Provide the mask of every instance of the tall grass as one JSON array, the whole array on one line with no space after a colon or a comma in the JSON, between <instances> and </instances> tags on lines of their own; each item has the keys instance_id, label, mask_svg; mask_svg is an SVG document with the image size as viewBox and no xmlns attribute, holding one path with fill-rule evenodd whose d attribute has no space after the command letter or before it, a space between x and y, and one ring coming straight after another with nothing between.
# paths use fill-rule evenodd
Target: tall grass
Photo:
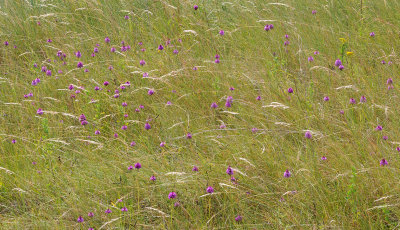
<instances>
[{"instance_id":1,"label":"tall grass","mask_svg":"<svg viewBox=\"0 0 400 230\"><path fill-rule=\"evenodd\" d=\"M2 0L0 4L0 223L1 229L151 229L284 229L398 229L400 216L399 155L395 148L400 145L398 98L400 1L351 0L322 1L316 0L251 1L231 0L224 1L134 0L109 1L105 0L70 1L52 0ZM229 165L234 169L235 184L225 172ZM89 125L84 126L78 121L81 114L86 116ZM224 107L228 95L233 97L232 108ZM56 53L60 50L66 54L65 66ZM40 70L42 65L53 71L50 77ZM122 41L132 48L125 52L120 51ZM335 59L341 59L344 69L340 70L335 65ZM127 170L137 162L141 162L142 168ZM264 31L265 24L274 24L273 30ZM90 57L97 43L99 51L95 57ZM292 173L290 178L282 176L287 168ZM118 89L128 80L131 84L123 90ZM176 199L168 199L169 192L176 192ZM33 87L31 81L40 77L40 83ZM388 166L379 165L382 158L388 160ZM207 186L214 187L214 193L206 193ZM304 138L307 130L313 134L311 139ZM115 89L120 90L119 98L113 98ZM151 130L143 129L146 122L150 122ZM82 58L74 57L77 50L82 52ZM220 55L220 63L215 63L215 54ZM154 95L148 96L148 89L155 90ZM78 216L84 217L84 222L77 223ZM84 68L76 68L79 61L84 64ZM359 102L362 95L368 100L364 103ZM393 78L393 84L387 84L387 78ZM214 101L219 108L209 108ZM242 221L234 221L238 215L243 217ZM105 43L104 38L109 36L111 43ZM144 67L139 65L140 60L146 60ZM356 104L350 104L349 99L354 97ZM374 129L379 125L383 127L382 132ZM37 114L39 107L45 112L41 115ZM34 97L24 98L31 91ZM190 131L193 138L185 138ZM162 43L164 50L156 49ZM191 171L197 165L199 172ZM153 174L157 181L149 180ZM93 90L97 86L104 90Z\"/></svg>"}]
</instances>

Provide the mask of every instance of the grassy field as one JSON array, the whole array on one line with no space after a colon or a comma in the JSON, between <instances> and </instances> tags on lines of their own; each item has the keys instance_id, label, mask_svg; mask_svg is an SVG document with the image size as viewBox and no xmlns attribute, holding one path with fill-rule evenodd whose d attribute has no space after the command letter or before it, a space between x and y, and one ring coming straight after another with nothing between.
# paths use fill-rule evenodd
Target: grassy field
<instances>
[{"instance_id":1,"label":"grassy field","mask_svg":"<svg viewBox=\"0 0 400 230\"><path fill-rule=\"evenodd\" d=\"M0 0L0 229L400 229L400 115L399 104L400 0L228 0L224 1L190 0L87 0L83 1L41 0Z\"/></svg>"}]
</instances>

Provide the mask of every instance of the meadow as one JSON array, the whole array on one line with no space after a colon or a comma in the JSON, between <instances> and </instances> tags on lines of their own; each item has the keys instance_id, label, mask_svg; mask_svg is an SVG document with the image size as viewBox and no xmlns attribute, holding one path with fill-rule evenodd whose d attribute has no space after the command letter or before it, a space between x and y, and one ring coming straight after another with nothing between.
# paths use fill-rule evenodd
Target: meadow
<instances>
[{"instance_id":1,"label":"meadow","mask_svg":"<svg viewBox=\"0 0 400 230\"><path fill-rule=\"evenodd\" d=\"M231 0L84 0L80 1L52 0L0 0L0 229L367 229L400 229L400 115L399 104L400 0Z\"/></svg>"}]
</instances>

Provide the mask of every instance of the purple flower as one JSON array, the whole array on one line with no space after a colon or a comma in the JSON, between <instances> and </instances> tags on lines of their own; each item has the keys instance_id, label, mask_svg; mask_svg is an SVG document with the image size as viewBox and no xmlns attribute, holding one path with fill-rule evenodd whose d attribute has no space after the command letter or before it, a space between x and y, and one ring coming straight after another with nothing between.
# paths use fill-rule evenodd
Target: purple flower
<instances>
[{"instance_id":1,"label":"purple flower","mask_svg":"<svg viewBox=\"0 0 400 230\"><path fill-rule=\"evenodd\" d=\"M151 129L151 127L149 123L146 123L145 126L146 131L147 130Z\"/></svg>"},{"instance_id":2,"label":"purple flower","mask_svg":"<svg viewBox=\"0 0 400 230\"><path fill-rule=\"evenodd\" d=\"M211 105L211 108L215 108L214 109L218 107L218 106L214 101Z\"/></svg>"},{"instance_id":3,"label":"purple flower","mask_svg":"<svg viewBox=\"0 0 400 230\"><path fill-rule=\"evenodd\" d=\"M130 16L126 15L125 14L124 19L128 20L130 18L128 17Z\"/></svg>"},{"instance_id":4,"label":"purple flower","mask_svg":"<svg viewBox=\"0 0 400 230\"><path fill-rule=\"evenodd\" d=\"M153 95L154 94L154 90L150 89L149 91L148 89L148 95Z\"/></svg>"},{"instance_id":5,"label":"purple flower","mask_svg":"<svg viewBox=\"0 0 400 230\"><path fill-rule=\"evenodd\" d=\"M342 66L341 64L339 67L339 70L343 70L344 68L343 64Z\"/></svg>"},{"instance_id":6,"label":"purple flower","mask_svg":"<svg viewBox=\"0 0 400 230\"><path fill-rule=\"evenodd\" d=\"M140 169L142 167L140 163L138 162L134 164L136 165L134 166L136 169Z\"/></svg>"},{"instance_id":7,"label":"purple flower","mask_svg":"<svg viewBox=\"0 0 400 230\"><path fill-rule=\"evenodd\" d=\"M11 142L14 144L16 143L16 140L14 139L13 138Z\"/></svg>"},{"instance_id":8,"label":"purple flower","mask_svg":"<svg viewBox=\"0 0 400 230\"><path fill-rule=\"evenodd\" d=\"M156 178L153 174L150 178L151 181L156 181Z\"/></svg>"},{"instance_id":9,"label":"purple flower","mask_svg":"<svg viewBox=\"0 0 400 230\"><path fill-rule=\"evenodd\" d=\"M291 172L287 169L284 173L284 177L287 178L289 178L291 176Z\"/></svg>"},{"instance_id":10,"label":"purple flower","mask_svg":"<svg viewBox=\"0 0 400 230\"><path fill-rule=\"evenodd\" d=\"M322 156L321 159L322 160L324 161L328 159L324 156Z\"/></svg>"},{"instance_id":11,"label":"purple flower","mask_svg":"<svg viewBox=\"0 0 400 230\"><path fill-rule=\"evenodd\" d=\"M197 10L199 8L198 5L194 5L193 9L194 7L194 10Z\"/></svg>"},{"instance_id":12,"label":"purple flower","mask_svg":"<svg viewBox=\"0 0 400 230\"><path fill-rule=\"evenodd\" d=\"M75 54L77 58L80 58L81 56L81 52L79 51L78 50Z\"/></svg>"},{"instance_id":13,"label":"purple flower","mask_svg":"<svg viewBox=\"0 0 400 230\"><path fill-rule=\"evenodd\" d=\"M124 101L122 104L123 107L126 107L127 105L126 101L125 103Z\"/></svg>"},{"instance_id":14,"label":"purple flower","mask_svg":"<svg viewBox=\"0 0 400 230\"><path fill-rule=\"evenodd\" d=\"M396 147L396 149L399 153L400 151L400 147Z\"/></svg>"},{"instance_id":15,"label":"purple flower","mask_svg":"<svg viewBox=\"0 0 400 230\"><path fill-rule=\"evenodd\" d=\"M199 170L197 166L193 166L192 171L194 172L198 172Z\"/></svg>"},{"instance_id":16,"label":"purple flower","mask_svg":"<svg viewBox=\"0 0 400 230\"><path fill-rule=\"evenodd\" d=\"M128 165L128 170L133 170L133 166L131 164L129 167Z\"/></svg>"},{"instance_id":17,"label":"purple flower","mask_svg":"<svg viewBox=\"0 0 400 230\"><path fill-rule=\"evenodd\" d=\"M234 87L230 87L230 88L228 89L232 91L236 89Z\"/></svg>"},{"instance_id":18,"label":"purple flower","mask_svg":"<svg viewBox=\"0 0 400 230\"><path fill-rule=\"evenodd\" d=\"M330 100L328 96L325 96L324 99L324 101L329 101Z\"/></svg>"},{"instance_id":19,"label":"purple flower","mask_svg":"<svg viewBox=\"0 0 400 230\"><path fill-rule=\"evenodd\" d=\"M105 86L109 85L109 83L110 82L106 81L102 84Z\"/></svg>"},{"instance_id":20,"label":"purple flower","mask_svg":"<svg viewBox=\"0 0 400 230\"><path fill-rule=\"evenodd\" d=\"M291 43L289 41L285 41L284 44L284 46L287 46Z\"/></svg>"},{"instance_id":21,"label":"purple flower","mask_svg":"<svg viewBox=\"0 0 400 230\"><path fill-rule=\"evenodd\" d=\"M388 163L386 159L384 158L380 161L380 165L383 166L388 165Z\"/></svg>"},{"instance_id":22,"label":"purple flower","mask_svg":"<svg viewBox=\"0 0 400 230\"><path fill-rule=\"evenodd\" d=\"M365 95L361 96L360 101L361 103L365 103L367 100L365 96L363 96Z\"/></svg>"},{"instance_id":23,"label":"purple flower","mask_svg":"<svg viewBox=\"0 0 400 230\"><path fill-rule=\"evenodd\" d=\"M160 51L164 49L164 48L161 44L158 46L158 50L160 50Z\"/></svg>"},{"instance_id":24,"label":"purple flower","mask_svg":"<svg viewBox=\"0 0 400 230\"><path fill-rule=\"evenodd\" d=\"M260 101L261 100L261 96L257 96L256 100Z\"/></svg>"},{"instance_id":25,"label":"purple flower","mask_svg":"<svg viewBox=\"0 0 400 230\"><path fill-rule=\"evenodd\" d=\"M95 47L93 52L96 53L100 52L98 51L100 50L96 47Z\"/></svg>"},{"instance_id":26,"label":"purple flower","mask_svg":"<svg viewBox=\"0 0 400 230\"><path fill-rule=\"evenodd\" d=\"M160 147L165 147L166 143L165 142L161 142L160 145Z\"/></svg>"},{"instance_id":27,"label":"purple flower","mask_svg":"<svg viewBox=\"0 0 400 230\"><path fill-rule=\"evenodd\" d=\"M350 98L349 103L351 104L355 104L356 102L354 98Z\"/></svg>"},{"instance_id":28,"label":"purple flower","mask_svg":"<svg viewBox=\"0 0 400 230\"><path fill-rule=\"evenodd\" d=\"M52 40L50 39L47 40L48 43L52 43Z\"/></svg>"},{"instance_id":29,"label":"purple flower","mask_svg":"<svg viewBox=\"0 0 400 230\"><path fill-rule=\"evenodd\" d=\"M306 131L305 134L305 138L310 139L312 138L312 135L310 131Z\"/></svg>"},{"instance_id":30,"label":"purple flower","mask_svg":"<svg viewBox=\"0 0 400 230\"><path fill-rule=\"evenodd\" d=\"M172 102L168 101L167 101L166 105L172 105Z\"/></svg>"},{"instance_id":31,"label":"purple flower","mask_svg":"<svg viewBox=\"0 0 400 230\"><path fill-rule=\"evenodd\" d=\"M288 90L288 93L293 93L293 91L294 93L293 88L288 88L287 92Z\"/></svg>"},{"instance_id":32,"label":"purple flower","mask_svg":"<svg viewBox=\"0 0 400 230\"><path fill-rule=\"evenodd\" d=\"M88 124L88 121L84 120L85 121L81 121L81 125L85 126L86 125Z\"/></svg>"},{"instance_id":33,"label":"purple flower","mask_svg":"<svg viewBox=\"0 0 400 230\"><path fill-rule=\"evenodd\" d=\"M95 135L99 135L100 133L99 129L98 131L97 129L95 132Z\"/></svg>"},{"instance_id":34,"label":"purple flower","mask_svg":"<svg viewBox=\"0 0 400 230\"><path fill-rule=\"evenodd\" d=\"M233 175L234 173L233 169L229 166L228 167L226 170L226 173L229 175Z\"/></svg>"},{"instance_id":35,"label":"purple flower","mask_svg":"<svg viewBox=\"0 0 400 230\"><path fill-rule=\"evenodd\" d=\"M69 90L73 90L74 88L74 87L71 83L68 88Z\"/></svg>"},{"instance_id":36,"label":"purple flower","mask_svg":"<svg viewBox=\"0 0 400 230\"><path fill-rule=\"evenodd\" d=\"M84 220L82 216L79 216L77 220L78 223L80 223L84 222Z\"/></svg>"},{"instance_id":37,"label":"purple flower","mask_svg":"<svg viewBox=\"0 0 400 230\"><path fill-rule=\"evenodd\" d=\"M338 66L342 65L342 63L340 59L337 59L335 62L335 66L340 67Z\"/></svg>"},{"instance_id":38,"label":"purple flower","mask_svg":"<svg viewBox=\"0 0 400 230\"><path fill-rule=\"evenodd\" d=\"M309 56L308 59L309 62L313 62L314 60L315 59L311 56Z\"/></svg>"},{"instance_id":39,"label":"purple flower","mask_svg":"<svg viewBox=\"0 0 400 230\"><path fill-rule=\"evenodd\" d=\"M289 39L289 35L287 34L285 34L285 38L288 39Z\"/></svg>"},{"instance_id":40,"label":"purple flower","mask_svg":"<svg viewBox=\"0 0 400 230\"><path fill-rule=\"evenodd\" d=\"M82 68L83 67L83 63L82 62L78 62L77 67L78 68Z\"/></svg>"},{"instance_id":41,"label":"purple flower","mask_svg":"<svg viewBox=\"0 0 400 230\"><path fill-rule=\"evenodd\" d=\"M175 199L177 196L178 195L174 192L170 192L168 196L169 199Z\"/></svg>"},{"instance_id":42,"label":"purple flower","mask_svg":"<svg viewBox=\"0 0 400 230\"><path fill-rule=\"evenodd\" d=\"M94 213L93 212L89 212L88 215L88 217L93 217L94 215Z\"/></svg>"},{"instance_id":43,"label":"purple flower","mask_svg":"<svg viewBox=\"0 0 400 230\"><path fill-rule=\"evenodd\" d=\"M142 66L143 66L147 63L143 60L140 60L139 64Z\"/></svg>"},{"instance_id":44,"label":"purple flower","mask_svg":"<svg viewBox=\"0 0 400 230\"><path fill-rule=\"evenodd\" d=\"M106 43L109 43L110 42L110 38L108 37L106 37L105 40Z\"/></svg>"},{"instance_id":45,"label":"purple flower","mask_svg":"<svg viewBox=\"0 0 400 230\"><path fill-rule=\"evenodd\" d=\"M189 131L186 136L187 139L191 139L192 137L192 135Z\"/></svg>"},{"instance_id":46,"label":"purple flower","mask_svg":"<svg viewBox=\"0 0 400 230\"><path fill-rule=\"evenodd\" d=\"M39 115L42 115L43 113L43 111L40 107L37 111L38 116Z\"/></svg>"},{"instance_id":47,"label":"purple flower","mask_svg":"<svg viewBox=\"0 0 400 230\"><path fill-rule=\"evenodd\" d=\"M143 78L145 78L149 76L150 75L146 72L144 73L143 74Z\"/></svg>"},{"instance_id":48,"label":"purple flower","mask_svg":"<svg viewBox=\"0 0 400 230\"><path fill-rule=\"evenodd\" d=\"M118 134L116 133L114 133L114 137L117 138L118 138Z\"/></svg>"},{"instance_id":49,"label":"purple flower","mask_svg":"<svg viewBox=\"0 0 400 230\"><path fill-rule=\"evenodd\" d=\"M269 31L270 29L270 25L266 24L268 25L265 25L264 29L265 31Z\"/></svg>"},{"instance_id":50,"label":"purple flower","mask_svg":"<svg viewBox=\"0 0 400 230\"><path fill-rule=\"evenodd\" d=\"M221 126L220 124L220 129L222 129L226 128L226 125L222 124Z\"/></svg>"},{"instance_id":51,"label":"purple flower","mask_svg":"<svg viewBox=\"0 0 400 230\"><path fill-rule=\"evenodd\" d=\"M318 12L316 10L312 10L312 14L314 15Z\"/></svg>"},{"instance_id":52,"label":"purple flower","mask_svg":"<svg viewBox=\"0 0 400 230\"><path fill-rule=\"evenodd\" d=\"M133 140L130 144L131 147L132 145L132 147L136 145L136 144Z\"/></svg>"},{"instance_id":53,"label":"purple flower","mask_svg":"<svg viewBox=\"0 0 400 230\"><path fill-rule=\"evenodd\" d=\"M174 54L178 54L179 52L176 48L173 52Z\"/></svg>"},{"instance_id":54,"label":"purple flower","mask_svg":"<svg viewBox=\"0 0 400 230\"><path fill-rule=\"evenodd\" d=\"M375 130L380 131L383 129L381 125L380 127L379 124L375 129Z\"/></svg>"},{"instance_id":55,"label":"purple flower","mask_svg":"<svg viewBox=\"0 0 400 230\"><path fill-rule=\"evenodd\" d=\"M374 31L373 33L372 31L370 34L370 37L374 37L375 35Z\"/></svg>"},{"instance_id":56,"label":"purple flower","mask_svg":"<svg viewBox=\"0 0 400 230\"><path fill-rule=\"evenodd\" d=\"M237 222L241 222L242 220L242 216L239 215L235 217L235 221Z\"/></svg>"},{"instance_id":57,"label":"purple flower","mask_svg":"<svg viewBox=\"0 0 400 230\"><path fill-rule=\"evenodd\" d=\"M125 125L124 125L120 128L123 130L127 130L127 126Z\"/></svg>"},{"instance_id":58,"label":"purple flower","mask_svg":"<svg viewBox=\"0 0 400 230\"><path fill-rule=\"evenodd\" d=\"M207 193L213 193L214 191L213 187L209 186L208 188L207 186L207 190L206 188Z\"/></svg>"},{"instance_id":59,"label":"purple flower","mask_svg":"<svg viewBox=\"0 0 400 230\"><path fill-rule=\"evenodd\" d=\"M107 214L112 213L112 212L109 208L104 212Z\"/></svg>"},{"instance_id":60,"label":"purple flower","mask_svg":"<svg viewBox=\"0 0 400 230\"><path fill-rule=\"evenodd\" d=\"M393 84L393 82L392 78L388 78L387 81L388 86L389 85Z\"/></svg>"},{"instance_id":61,"label":"purple flower","mask_svg":"<svg viewBox=\"0 0 400 230\"><path fill-rule=\"evenodd\" d=\"M46 74L47 76L51 76L52 75L52 71L50 70L46 70Z\"/></svg>"},{"instance_id":62,"label":"purple flower","mask_svg":"<svg viewBox=\"0 0 400 230\"><path fill-rule=\"evenodd\" d=\"M115 47L111 47L110 51L113 52L117 51L116 50L116 48Z\"/></svg>"},{"instance_id":63,"label":"purple flower","mask_svg":"<svg viewBox=\"0 0 400 230\"><path fill-rule=\"evenodd\" d=\"M388 136L383 136L383 138L382 136L383 140L388 140Z\"/></svg>"},{"instance_id":64,"label":"purple flower","mask_svg":"<svg viewBox=\"0 0 400 230\"><path fill-rule=\"evenodd\" d=\"M255 133L259 130L256 128L252 128L252 132Z\"/></svg>"},{"instance_id":65,"label":"purple flower","mask_svg":"<svg viewBox=\"0 0 400 230\"><path fill-rule=\"evenodd\" d=\"M129 210L125 207L124 207L122 208L121 209L122 212L127 212Z\"/></svg>"},{"instance_id":66,"label":"purple flower","mask_svg":"<svg viewBox=\"0 0 400 230\"><path fill-rule=\"evenodd\" d=\"M315 51L314 54L317 55L319 54L319 51Z\"/></svg>"},{"instance_id":67,"label":"purple flower","mask_svg":"<svg viewBox=\"0 0 400 230\"><path fill-rule=\"evenodd\" d=\"M225 33L224 30L220 30L219 33L222 37Z\"/></svg>"},{"instance_id":68,"label":"purple flower","mask_svg":"<svg viewBox=\"0 0 400 230\"><path fill-rule=\"evenodd\" d=\"M221 62L220 61L219 59L215 59L215 63L217 64Z\"/></svg>"},{"instance_id":69,"label":"purple flower","mask_svg":"<svg viewBox=\"0 0 400 230\"><path fill-rule=\"evenodd\" d=\"M144 109L144 106L143 105L139 105L140 110L141 109Z\"/></svg>"},{"instance_id":70,"label":"purple flower","mask_svg":"<svg viewBox=\"0 0 400 230\"><path fill-rule=\"evenodd\" d=\"M5 46L8 46L9 44L8 40L7 42L6 40L4 43Z\"/></svg>"}]
</instances>

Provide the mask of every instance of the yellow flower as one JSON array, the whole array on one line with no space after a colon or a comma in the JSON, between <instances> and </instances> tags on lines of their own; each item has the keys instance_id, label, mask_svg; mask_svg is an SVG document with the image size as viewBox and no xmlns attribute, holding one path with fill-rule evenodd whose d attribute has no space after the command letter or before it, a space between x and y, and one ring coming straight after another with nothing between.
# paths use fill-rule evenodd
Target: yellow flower
<instances>
[{"instance_id":1,"label":"yellow flower","mask_svg":"<svg viewBox=\"0 0 400 230\"><path fill-rule=\"evenodd\" d=\"M353 53L352 51L348 51L346 54L348 55L346 56L350 56L354 54Z\"/></svg>"},{"instance_id":2,"label":"yellow flower","mask_svg":"<svg viewBox=\"0 0 400 230\"><path fill-rule=\"evenodd\" d=\"M343 43L347 42L346 41L346 39L344 38L339 38L339 40Z\"/></svg>"}]
</instances>

